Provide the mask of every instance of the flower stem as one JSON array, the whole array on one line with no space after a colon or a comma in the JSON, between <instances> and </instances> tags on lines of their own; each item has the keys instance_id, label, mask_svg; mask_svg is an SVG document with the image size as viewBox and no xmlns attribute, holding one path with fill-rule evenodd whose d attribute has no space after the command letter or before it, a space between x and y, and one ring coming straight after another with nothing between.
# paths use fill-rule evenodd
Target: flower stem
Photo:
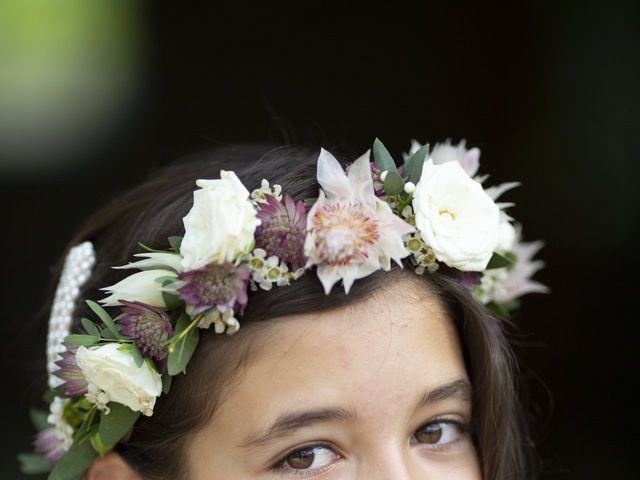
<instances>
[{"instance_id":1,"label":"flower stem","mask_svg":"<svg viewBox=\"0 0 640 480\"><path fill-rule=\"evenodd\" d=\"M204 316L204 314L200 314L195 317L189 325L180 333L169 340L167 342L169 352L173 352L175 348L175 344L183 338L197 325Z\"/></svg>"}]
</instances>

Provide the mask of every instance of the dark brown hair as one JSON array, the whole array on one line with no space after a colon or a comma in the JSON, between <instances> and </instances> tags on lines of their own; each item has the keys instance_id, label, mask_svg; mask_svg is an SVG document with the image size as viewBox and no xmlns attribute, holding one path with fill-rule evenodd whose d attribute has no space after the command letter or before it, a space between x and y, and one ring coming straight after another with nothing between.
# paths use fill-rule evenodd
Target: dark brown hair
<instances>
[{"instance_id":1,"label":"dark brown hair","mask_svg":"<svg viewBox=\"0 0 640 480\"><path fill-rule=\"evenodd\" d=\"M410 268L402 270L396 267L393 274L378 272L356 282L348 296L338 287L326 296L316 276L309 273L286 287L276 288L269 292L251 292L249 304L241 321L242 327L239 333L230 337L204 333L197 350L188 367L188 374L175 377L171 391L159 399L152 417L145 417L138 421L129 439L116 449L144 477L151 480L189 477L184 454L192 436L209 421L221 399L221 391L240 373L252 350L264 339L253 333L260 330L260 322L288 315L330 309L361 301L381 286L380 279L387 275L414 275ZM256 188L264 177L279 185L296 199L317 197L315 170L318 150L288 146L275 148L270 145L253 144L222 147L161 169L138 187L122 195L91 217L69 246L85 240L93 241L97 254L97 263L91 278L81 293L81 298L97 299L103 296L98 289L115 283L126 274L110 266L126 264L138 249L138 241L155 248L167 248L167 237L184 233L182 219L190 209L196 178L216 178L220 169L234 170L248 189ZM454 273L444 270L418 277L443 305L457 328L473 390L473 435L485 479L526 479L535 477L530 460L533 455L516 390L516 364L502 327L457 281ZM78 305L77 319L86 314L85 307Z\"/></svg>"}]
</instances>

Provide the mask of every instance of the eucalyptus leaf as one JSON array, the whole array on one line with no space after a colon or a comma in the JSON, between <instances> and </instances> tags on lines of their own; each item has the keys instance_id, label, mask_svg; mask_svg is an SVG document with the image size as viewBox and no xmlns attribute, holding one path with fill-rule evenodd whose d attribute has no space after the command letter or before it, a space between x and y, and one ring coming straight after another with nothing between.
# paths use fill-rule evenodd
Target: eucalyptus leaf
<instances>
[{"instance_id":1,"label":"eucalyptus leaf","mask_svg":"<svg viewBox=\"0 0 640 480\"><path fill-rule=\"evenodd\" d=\"M66 342L76 346L85 346L85 347L94 345L100 341L100 337L91 335L72 334L64 337L64 342Z\"/></svg>"},{"instance_id":2,"label":"eucalyptus leaf","mask_svg":"<svg viewBox=\"0 0 640 480\"><path fill-rule=\"evenodd\" d=\"M89 441L79 442L74 442L71 447L60 459L55 465L47 480L81 480L87 470L98 456L98 454Z\"/></svg>"},{"instance_id":3,"label":"eucalyptus leaf","mask_svg":"<svg viewBox=\"0 0 640 480\"><path fill-rule=\"evenodd\" d=\"M414 184L418 183L421 177L423 166L429 152L429 144L426 144L408 157L404 164L403 174L409 177Z\"/></svg>"},{"instance_id":4,"label":"eucalyptus leaf","mask_svg":"<svg viewBox=\"0 0 640 480\"><path fill-rule=\"evenodd\" d=\"M199 341L199 327L194 327L173 346L173 350L168 353L168 364L167 366L169 374L173 376L186 371L186 367ZM178 320L175 328L174 337L179 336L190 324L192 320L187 314L182 314Z\"/></svg>"},{"instance_id":5,"label":"eucalyptus leaf","mask_svg":"<svg viewBox=\"0 0 640 480\"><path fill-rule=\"evenodd\" d=\"M498 318L506 319L509 317L509 313L507 309L502 305L494 302L488 302L490 303L486 304L486 308L491 312L495 314Z\"/></svg>"},{"instance_id":6,"label":"eucalyptus leaf","mask_svg":"<svg viewBox=\"0 0 640 480\"><path fill-rule=\"evenodd\" d=\"M508 267L512 265L513 261L506 257L495 252L494 252L486 268L487 270L492 269Z\"/></svg>"},{"instance_id":7,"label":"eucalyptus leaf","mask_svg":"<svg viewBox=\"0 0 640 480\"><path fill-rule=\"evenodd\" d=\"M175 253L179 253L183 237L179 236L170 236L172 237L168 237L168 241L171 247L171 248Z\"/></svg>"},{"instance_id":8,"label":"eucalyptus leaf","mask_svg":"<svg viewBox=\"0 0 640 480\"><path fill-rule=\"evenodd\" d=\"M47 420L48 416L48 412L32 408L29 411L31 420L33 425L36 429L36 430L41 431L51 426Z\"/></svg>"},{"instance_id":9,"label":"eucalyptus leaf","mask_svg":"<svg viewBox=\"0 0 640 480\"><path fill-rule=\"evenodd\" d=\"M404 182L402 178L395 172L389 171L387 174L383 183L385 193L389 195L394 195L398 194L403 191L404 187Z\"/></svg>"},{"instance_id":10,"label":"eucalyptus leaf","mask_svg":"<svg viewBox=\"0 0 640 480\"><path fill-rule=\"evenodd\" d=\"M112 332L107 328L106 327L100 330L100 336L105 339L116 339L116 338Z\"/></svg>"},{"instance_id":11,"label":"eucalyptus leaf","mask_svg":"<svg viewBox=\"0 0 640 480\"><path fill-rule=\"evenodd\" d=\"M172 382L172 377L168 373L164 373L161 378L162 382L162 392L166 394L169 392Z\"/></svg>"},{"instance_id":12,"label":"eucalyptus leaf","mask_svg":"<svg viewBox=\"0 0 640 480\"><path fill-rule=\"evenodd\" d=\"M29 474L42 474L48 472L50 469L50 464L48 459L43 456L39 454L33 453L22 453L18 455L18 459L20 463L20 469L22 473Z\"/></svg>"},{"instance_id":13,"label":"eucalyptus leaf","mask_svg":"<svg viewBox=\"0 0 640 480\"><path fill-rule=\"evenodd\" d=\"M396 173L397 169L394 161L392 157L389 152L381 141L377 138L376 138L373 145L373 152L374 162L377 167L382 171L392 172Z\"/></svg>"},{"instance_id":14,"label":"eucalyptus leaf","mask_svg":"<svg viewBox=\"0 0 640 480\"><path fill-rule=\"evenodd\" d=\"M308 199L304 199L303 202L305 206L312 206L317 200L317 198L306 198Z\"/></svg>"},{"instance_id":15,"label":"eucalyptus leaf","mask_svg":"<svg viewBox=\"0 0 640 480\"><path fill-rule=\"evenodd\" d=\"M86 332L90 335L95 336L100 336L100 333L94 322L86 318L82 318L81 323Z\"/></svg>"},{"instance_id":16,"label":"eucalyptus leaf","mask_svg":"<svg viewBox=\"0 0 640 480\"><path fill-rule=\"evenodd\" d=\"M90 300L86 300L87 304L91 309L102 321L105 325L113 334L118 340L124 338L119 334L119 330L111 317L100 305L95 302Z\"/></svg>"},{"instance_id":17,"label":"eucalyptus leaf","mask_svg":"<svg viewBox=\"0 0 640 480\"><path fill-rule=\"evenodd\" d=\"M109 410L108 414L102 413L100 420L98 432L92 438L92 442L94 447L98 446L98 452L103 455L112 449L127 433L133 426L139 417L141 412L135 412L126 406L115 402L108 403Z\"/></svg>"}]
</instances>

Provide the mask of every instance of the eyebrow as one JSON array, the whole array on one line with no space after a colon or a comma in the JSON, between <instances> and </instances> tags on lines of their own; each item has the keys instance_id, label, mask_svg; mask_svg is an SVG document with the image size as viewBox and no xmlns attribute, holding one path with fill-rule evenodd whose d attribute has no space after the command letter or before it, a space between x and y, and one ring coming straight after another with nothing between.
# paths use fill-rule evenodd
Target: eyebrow
<instances>
[{"instance_id":1,"label":"eyebrow","mask_svg":"<svg viewBox=\"0 0 640 480\"><path fill-rule=\"evenodd\" d=\"M248 448L267 445L278 439L291 435L297 430L314 424L335 421L342 421L353 422L357 419L355 411L337 407L338 408L321 408L283 414L279 416L262 435L248 437L239 447ZM458 379L451 382L426 391L420 398L416 406L416 410L432 404L453 398L458 398L467 402L471 402L472 390L469 382L463 379Z\"/></svg>"},{"instance_id":2,"label":"eyebrow","mask_svg":"<svg viewBox=\"0 0 640 480\"><path fill-rule=\"evenodd\" d=\"M270 443L279 438L290 435L299 429L313 424L334 421L347 421L352 422L356 420L356 415L354 411L341 408L322 408L318 409L289 413L281 415L264 434L256 437L247 439L240 447L248 447L263 446Z\"/></svg>"},{"instance_id":3,"label":"eyebrow","mask_svg":"<svg viewBox=\"0 0 640 480\"><path fill-rule=\"evenodd\" d=\"M471 402L472 396L472 388L469 382L464 379L456 379L456 380L429 390L423 394L417 403L416 410L435 403L454 398L457 398L466 402Z\"/></svg>"}]
</instances>

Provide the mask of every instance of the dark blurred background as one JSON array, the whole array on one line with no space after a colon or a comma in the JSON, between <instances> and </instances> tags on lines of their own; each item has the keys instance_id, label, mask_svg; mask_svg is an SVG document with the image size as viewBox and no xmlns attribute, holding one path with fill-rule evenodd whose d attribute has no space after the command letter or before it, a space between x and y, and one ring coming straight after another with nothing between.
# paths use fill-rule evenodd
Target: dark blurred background
<instances>
[{"instance_id":1,"label":"dark blurred background","mask_svg":"<svg viewBox=\"0 0 640 480\"><path fill-rule=\"evenodd\" d=\"M0 359L1 402L0 479L20 478L14 455L30 449L32 431L27 409L45 390L44 351L50 273L74 231L95 208L175 158L225 142L266 140L350 147L359 155L379 136L396 156L408 149L410 138L433 142L449 138L482 148L481 173L491 172L491 183L520 180L524 185L505 196L517 204L510 212L525 225L525 240L545 239L546 245L540 255L548 265L536 278L551 287L552 294L526 296L518 316L520 355L534 404L535 431L546 479L638 479L637 340L632 334L637 321L640 129L640 2L515 2L490 8L486 2L432 2L329 6L304 1L304 7L224 5L167 2L0 0L0 194L3 256L7 267L1 281L4 329Z\"/></svg>"}]
</instances>

